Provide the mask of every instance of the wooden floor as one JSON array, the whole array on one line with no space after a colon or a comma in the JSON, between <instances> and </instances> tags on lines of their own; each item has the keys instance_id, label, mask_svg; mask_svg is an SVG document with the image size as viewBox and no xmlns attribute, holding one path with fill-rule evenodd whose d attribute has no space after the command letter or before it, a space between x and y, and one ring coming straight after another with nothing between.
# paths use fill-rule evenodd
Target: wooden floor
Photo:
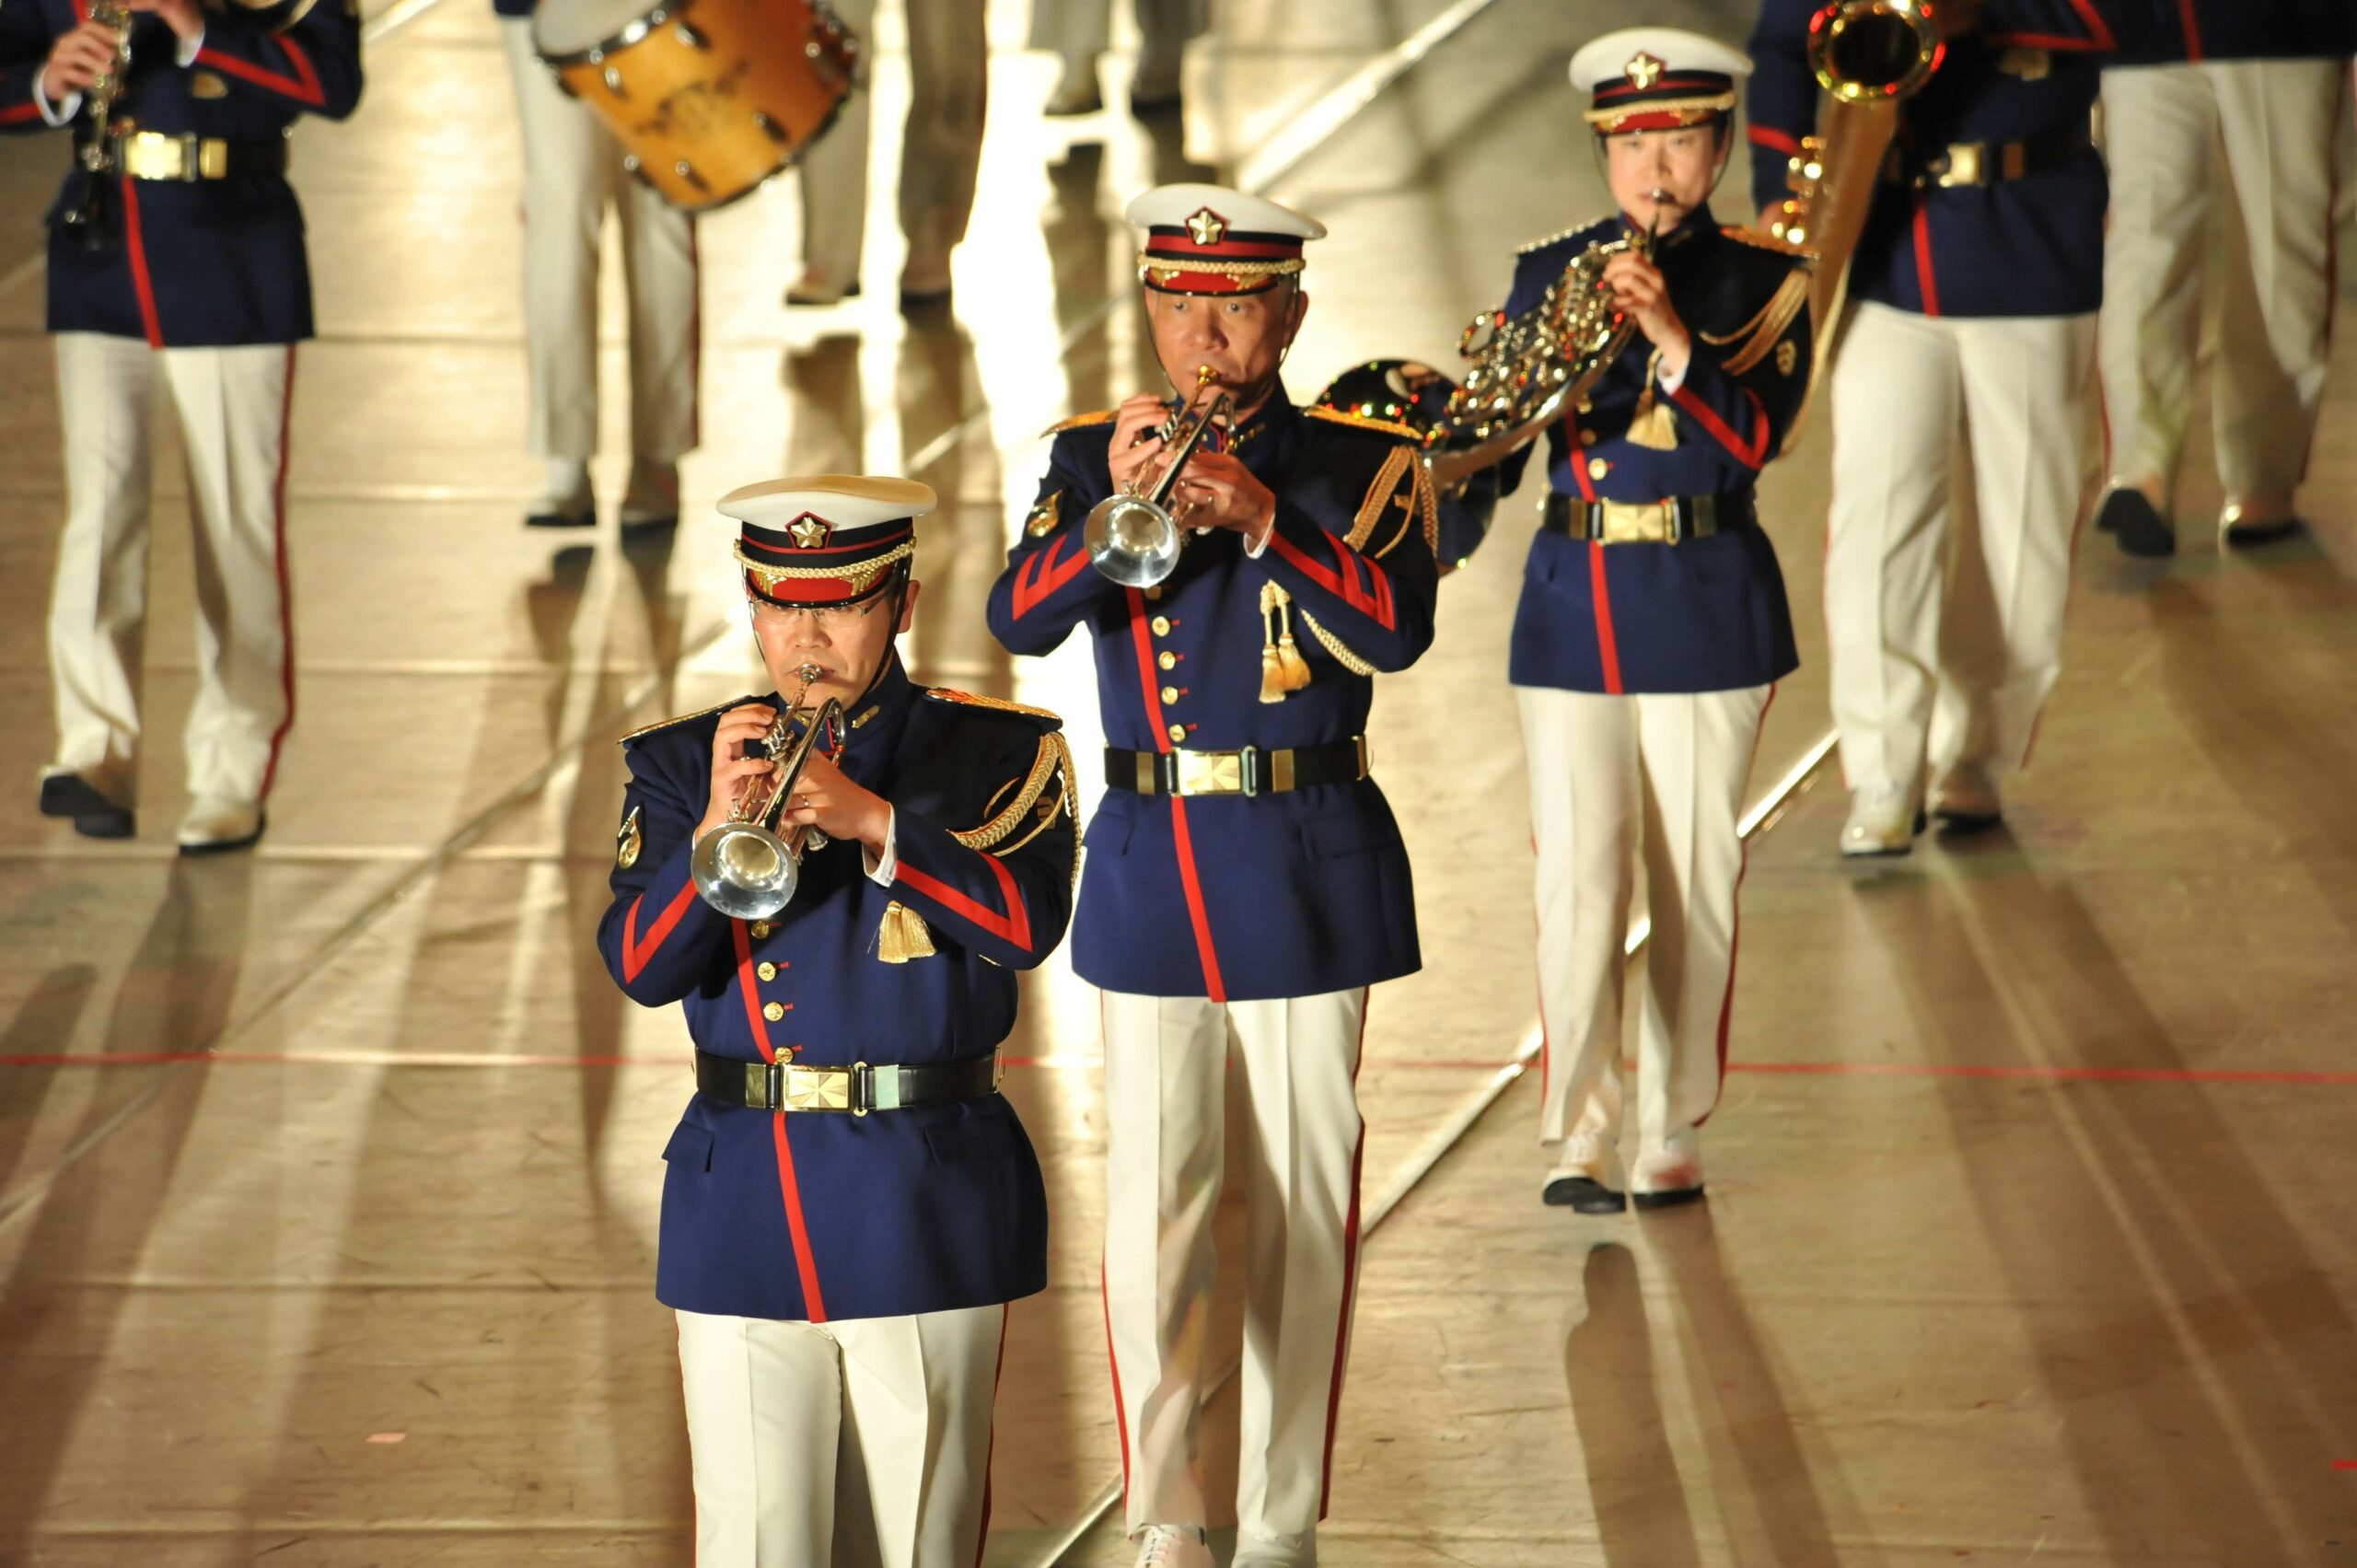
<instances>
[{"instance_id":1,"label":"wooden floor","mask_svg":"<svg viewBox=\"0 0 2357 1568\"><path fill-rule=\"evenodd\" d=\"M889 307L900 241L878 201L865 304L788 317L794 203L768 196L703 225L706 428L677 547L627 553L611 533L563 551L517 525L536 474L522 452L517 138L493 22L481 0L425 0L376 20L362 113L299 133L322 336L302 351L291 491L301 712L258 854L195 864L171 854L193 635L181 484L160 464L141 836L97 846L32 810L51 724L41 625L62 494L37 247L58 140L0 143L0 705L13 734L0 831L0 1564L685 1564L689 1500L671 1326L651 1296L660 1143L685 1094L679 1016L628 1006L591 950L621 790L616 735L740 689L750 661L713 496L796 468L913 473L948 498L919 557L928 618L909 648L919 676L1060 708L1083 755L1098 740L1085 649L1016 667L981 629L981 595L1032 493L1044 424L1145 383L1120 206L1147 182L1192 175L1247 184L1323 217L1293 393L1376 354L1447 360L1462 319L1501 296L1514 247L1606 210L1561 71L1575 43L1630 15L1606 0L1233 0L1192 62L1187 134L1038 116L1053 66L1019 52L1026 8L994 0L991 136L953 319L910 324ZM1862 870L1833 854L1842 796L1816 757L1828 726L1817 588L1828 478L1821 424L1764 489L1805 638L1761 750L1728 1097L1711 1126L1708 1208L1586 1220L1538 1205L1527 830L1504 645L1529 512L1513 502L1494 547L1446 584L1434 652L1382 692L1373 746L1416 861L1427 969L1374 997L1365 1074L1369 1241L1323 1560L1341 1564L2357 1563L2357 343L2344 331L2300 539L2227 558L2208 543L2207 451L2190 455L2185 552L2155 570L2084 541L2063 677L2004 832ZM1051 1290L1016 1307L1000 1405L992 1564L1126 1562L1097 1509L1119 1473L1096 1281L1101 1128L1095 1002L1060 960L1032 981L1011 1086L1048 1164L1055 1221ZM875 83L887 191L907 72L888 6ZM1647 17L1740 37L1740 0L1661 0Z\"/></svg>"}]
</instances>

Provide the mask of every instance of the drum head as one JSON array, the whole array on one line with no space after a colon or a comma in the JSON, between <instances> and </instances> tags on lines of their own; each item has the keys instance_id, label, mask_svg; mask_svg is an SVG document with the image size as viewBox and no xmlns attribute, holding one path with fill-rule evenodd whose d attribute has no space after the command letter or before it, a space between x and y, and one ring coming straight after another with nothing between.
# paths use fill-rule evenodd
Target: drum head
<instances>
[{"instance_id":1,"label":"drum head","mask_svg":"<svg viewBox=\"0 0 2357 1568\"><path fill-rule=\"evenodd\" d=\"M613 43L633 23L662 10L676 16L685 9L684 0L668 4L663 0L539 0L532 23L534 42L540 53L552 59L580 54L600 45Z\"/></svg>"}]
</instances>

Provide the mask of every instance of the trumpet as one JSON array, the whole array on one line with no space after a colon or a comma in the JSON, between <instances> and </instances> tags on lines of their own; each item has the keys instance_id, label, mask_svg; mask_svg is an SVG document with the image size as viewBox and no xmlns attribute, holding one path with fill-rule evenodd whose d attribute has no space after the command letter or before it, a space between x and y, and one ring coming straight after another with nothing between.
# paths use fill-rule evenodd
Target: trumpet
<instances>
[{"instance_id":1,"label":"trumpet","mask_svg":"<svg viewBox=\"0 0 2357 1568\"><path fill-rule=\"evenodd\" d=\"M813 714L802 706L810 686L822 672L818 665L806 664L797 670L802 684L765 735L762 743L774 764L772 773L747 782L726 822L698 840L691 856L691 878L705 902L720 912L737 919L763 919L776 914L792 900L798 886L800 862L805 850L823 847L827 840L815 828L797 826L780 835L772 826L781 806L802 773L815 746L830 729L840 726L843 704L830 697Z\"/></svg>"},{"instance_id":2,"label":"trumpet","mask_svg":"<svg viewBox=\"0 0 2357 1568\"><path fill-rule=\"evenodd\" d=\"M1084 524L1083 539L1092 563L1102 575L1126 587L1152 587L1167 579L1177 564L1183 542L1183 526L1167 503L1185 465L1213 425L1224 424L1233 414L1233 400L1223 390L1190 419L1186 407L1174 412L1158 433L1170 453L1157 478L1147 487L1138 482L1093 506ZM1216 372L1208 365L1198 367L1196 399L1212 381Z\"/></svg>"},{"instance_id":3,"label":"trumpet","mask_svg":"<svg viewBox=\"0 0 2357 1568\"><path fill-rule=\"evenodd\" d=\"M121 94L131 59L131 12L116 0L98 0L87 7L89 19L114 30L115 51L109 68L93 81L87 93L89 130L76 154L82 173L81 189L59 218L60 223L85 250L99 250L112 243L114 235L105 209L105 189L101 182L110 167L110 111Z\"/></svg>"}]
</instances>

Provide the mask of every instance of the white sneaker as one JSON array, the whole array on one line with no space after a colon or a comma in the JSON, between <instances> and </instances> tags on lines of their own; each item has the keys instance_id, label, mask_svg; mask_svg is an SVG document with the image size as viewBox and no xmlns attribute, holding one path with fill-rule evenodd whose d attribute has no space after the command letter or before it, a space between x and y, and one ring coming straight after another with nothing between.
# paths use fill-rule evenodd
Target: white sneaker
<instances>
[{"instance_id":1,"label":"white sneaker","mask_svg":"<svg viewBox=\"0 0 2357 1568\"><path fill-rule=\"evenodd\" d=\"M2003 803L1999 789L1987 765L1978 762L1959 762L1946 772L1933 794L1931 811L1949 830L1969 832L1997 826L2003 819Z\"/></svg>"},{"instance_id":2,"label":"white sneaker","mask_svg":"<svg viewBox=\"0 0 2357 1568\"><path fill-rule=\"evenodd\" d=\"M544 528L592 528L596 522L595 501L586 459L552 458L546 460L546 482L541 497L527 511L527 526Z\"/></svg>"},{"instance_id":3,"label":"white sneaker","mask_svg":"<svg viewBox=\"0 0 2357 1568\"><path fill-rule=\"evenodd\" d=\"M1666 1207L1701 1199L1704 1194L1704 1180L1699 1149L1699 1134L1690 1130L1671 1136L1660 1145L1642 1152L1631 1169L1630 1191L1635 1205L1642 1209Z\"/></svg>"},{"instance_id":4,"label":"white sneaker","mask_svg":"<svg viewBox=\"0 0 2357 1568\"><path fill-rule=\"evenodd\" d=\"M1850 810L1839 842L1842 855L1853 857L1902 855L1910 852L1914 836L1922 830L1926 819L1914 791L1895 784L1884 783L1861 786L1852 790Z\"/></svg>"},{"instance_id":5,"label":"white sneaker","mask_svg":"<svg viewBox=\"0 0 2357 1568\"><path fill-rule=\"evenodd\" d=\"M1231 1568L1315 1568L1317 1558L1315 1537L1313 1533L1302 1535L1239 1535Z\"/></svg>"},{"instance_id":6,"label":"white sneaker","mask_svg":"<svg viewBox=\"0 0 2357 1568\"><path fill-rule=\"evenodd\" d=\"M1138 1537L1139 1551L1132 1568L1214 1568L1214 1561L1199 1527L1158 1526L1148 1526Z\"/></svg>"},{"instance_id":7,"label":"white sneaker","mask_svg":"<svg viewBox=\"0 0 2357 1568\"><path fill-rule=\"evenodd\" d=\"M620 526L626 530L675 527L679 513L679 480L677 463L635 459L620 511Z\"/></svg>"},{"instance_id":8,"label":"white sneaker","mask_svg":"<svg viewBox=\"0 0 2357 1568\"><path fill-rule=\"evenodd\" d=\"M245 849L257 842L263 830L264 817L260 804L211 795L194 796L178 831L178 851L183 854L209 854Z\"/></svg>"},{"instance_id":9,"label":"white sneaker","mask_svg":"<svg viewBox=\"0 0 2357 1568\"><path fill-rule=\"evenodd\" d=\"M1626 1184L1616 1145L1596 1134L1576 1134L1562 1141L1556 1167L1542 1182L1542 1202L1550 1206L1564 1206L1583 1214L1611 1214L1624 1211Z\"/></svg>"}]
</instances>

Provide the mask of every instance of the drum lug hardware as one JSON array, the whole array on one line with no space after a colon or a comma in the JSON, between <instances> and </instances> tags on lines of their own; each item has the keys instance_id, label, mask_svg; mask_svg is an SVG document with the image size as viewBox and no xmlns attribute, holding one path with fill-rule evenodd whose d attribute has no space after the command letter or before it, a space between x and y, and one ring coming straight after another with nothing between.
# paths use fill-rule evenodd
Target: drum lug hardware
<instances>
[{"instance_id":1,"label":"drum lug hardware","mask_svg":"<svg viewBox=\"0 0 2357 1568\"><path fill-rule=\"evenodd\" d=\"M691 50L703 51L708 45L702 34L688 22L681 21L674 24L673 30L674 36L680 44Z\"/></svg>"},{"instance_id":2,"label":"drum lug hardware","mask_svg":"<svg viewBox=\"0 0 2357 1568\"><path fill-rule=\"evenodd\" d=\"M753 114L754 123L775 144L783 145L789 142L788 133L765 112L757 110Z\"/></svg>"},{"instance_id":3,"label":"drum lug hardware","mask_svg":"<svg viewBox=\"0 0 2357 1568\"><path fill-rule=\"evenodd\" d=\"M804 52L807 58L813 61L819 60L823 52L822 46L816 41L806 42Z\"/></svg>"},{"instance_id":4,"label":"drum lug hardware","mask_svg":"<svg viewBox=\"0 0 2357 1568\"><path fill-rule=\"evenodd\" d=\"M604 68L601 78L608 90L615 97L621 99L627 99L628 95L624 88L622 75L618 68L610 65Z\"/></svg>"},{"instance_id":5,"label":"drum lug hardware","mask_svg":"<svg viewBox=\"0 0 2357 1568\"><path fill-rule=\"evenodd\" d=\"M700 192L708 192L710 188L707 183L696 171L689 160L681 159L675 163L675 171L678 176Z\"/></svg>"}]
</instances>

